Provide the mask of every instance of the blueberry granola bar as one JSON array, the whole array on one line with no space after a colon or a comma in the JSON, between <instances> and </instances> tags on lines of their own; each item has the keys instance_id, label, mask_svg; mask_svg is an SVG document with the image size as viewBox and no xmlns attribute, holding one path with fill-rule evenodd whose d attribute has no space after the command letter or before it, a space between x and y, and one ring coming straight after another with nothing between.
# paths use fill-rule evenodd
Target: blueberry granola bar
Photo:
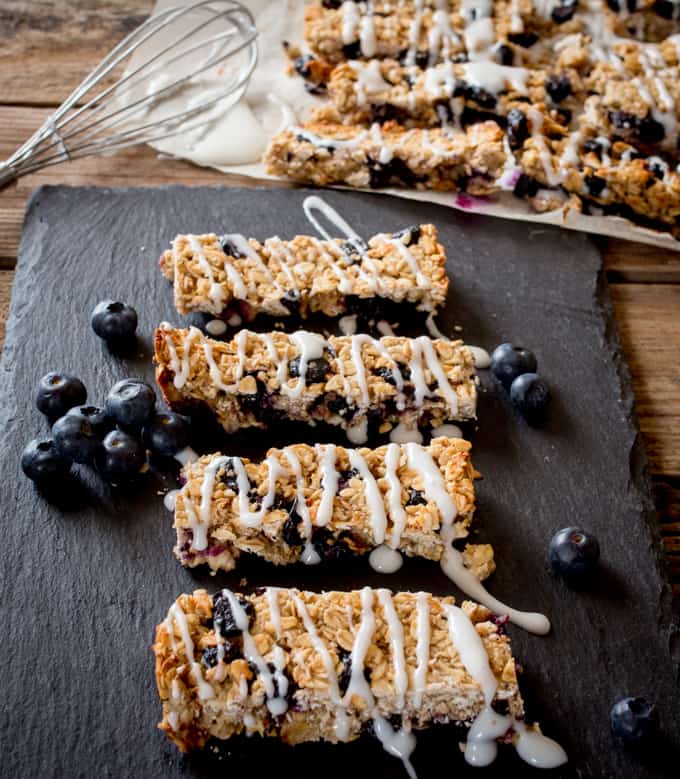
<instances>
[{"instance_id":1,"label":"blueberry granola bar","mask_svg":"<svg viewBox=\"0 0 680 779\"><path fill-rule=\"evenodd\" d=\"M680 164L678 110L680 106L680 16L675 3L646 0L549 0L495 0L489 2L406 0L399 2L313 2L306 11L305 38L313 53L295 64L299 74L316 73L315 91L328 94L328 101L302 122L275 135L265 159L270 172L300 181L367 187L395 186L452 191L493 198L508 189L537 211L555 210L623 216L639 224L680 235Z\"/></svg>"},{"instance_id":2,"label":"blueberry granola bar","mask_svg":"<svg viewBox=\"0 0 680 779\"><path fill-rule=\"evenodd\" d=\"M465 758L478 765L494 759L496 738L513 744L522 758L531 762L537 745L552 752L550 768L567 760L560 746L541 735L538 726L526 725L509 638L486 608L468 601L457 607L452 597L438 598L428 594L366 589L358 591L317 593L266 587L249 596L224 589L211 596L203 589L179 597L155 632L156 681L164 715L159 727L183 752L204 747L210 740L224 740L241 733L273 737L292 745L310 741L349 742L371 731L391 754L400 756L413 777L409 756L416 746L414 731L439 723L473 724Z\"/></svg>"},{"instance_id":3,"label":"blueberry granola bar","mask_svg":"<svg viewBox=\"0 0 680 779\"><path fill-rule=\"evenodd\" d=\"M183 469L184 486L175 499L176 555L184 565L191 567L206 563L214 570L231 570L242 553L252 553L280 566L301 561L307 564L365 554L383 544L404 554L440 561L444 547L443 530L446 525L448 541L465 539L474 513L474 471L470 459L470 444L462 439L434 438L429 446L393 443L376 449L348 449L333 445L296 445L268 450L266 460L258 462L216 454L205 456ZM492 548L485 545L467 548L463 555L466 566L481 580L494 571Z\"/></svg>"},{"instance_id":4,"label":"blueberry granola bar","mask_svg":"<svg viewBox=\"0 0 680 779\"><path fill-rule=\"evenodd\" d=\"M249 322L259 314L287 316L293 313L304 318L310 313L320 312L330 317L360 310L367 301L374 306L375 298L398 305L406 304L422 311L434 312L445 300L449 284L445 269L446 257L435 227L429 224L409 228L393 234L384 233L372 237L366 244L353 240L322 241L310 236L298 236L288 242L276 237L260 242L237 235L179 235L161 257L160 264L163 274L173 283L175 305L179 313L204 312L227 319L234 313Z\"/></svg>"},{"instance_id":5,"label":"blueberry granola bar","mask_svg":"<svg viewBox=\"0 0 680 779\"><path fill-rule=\"evenodd\" d=\"M284 419L314 424L321 421L344 429L352 443L365 443L370 420L382 434L399 425L408 429L427 425L434 428L448 421L474 419L476 406L476 379L472 353L459 341L434 340L424 336L413 339L391 336L375 339L367 335L331 337L327 339L301 330L290 335L278 332L261 334L242 329L232 341L220 342L209 339L196 328L185 330L163 325L155 333L156 378L165 399L172 408L190 413L196 405L206 407L228 433L247 427L265 428Z\"/></svg>"}]
</instances>

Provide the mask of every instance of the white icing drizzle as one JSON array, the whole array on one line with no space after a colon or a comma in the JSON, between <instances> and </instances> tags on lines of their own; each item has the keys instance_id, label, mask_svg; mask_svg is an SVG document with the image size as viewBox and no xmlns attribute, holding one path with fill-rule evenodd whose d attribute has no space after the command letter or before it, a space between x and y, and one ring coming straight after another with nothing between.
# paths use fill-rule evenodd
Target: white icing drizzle
<instances>
[{"instance_id":1,"label":"white icing drizzle","mask_svg":"<svg viewBox=\"0 0 680 779\"><path fill-rule=\"evenodd\" d=\"M235 298L244 300L248 297L249 289L245 284L242 276L238 270L230 260L225 251L224 256L224 270L228 280L231 284Z\"/></svg>"},{"instance_id":2,"label":"white icing drizzle","mask_svg":"<svg viewBox=\"0 0 680 779\"><path fill-rule=\"evenodd\" d=\"M217 319L213 319L208 322L205 326L206 331L209 335L214 336L221 336L226 332L227 328L227 324L223 320Z\"/></svg>"},{"instance_id":3,"label":"white icing drizzle","mask_svg":"<svg viewBox=\"0 0 680 779\"><path fill-rule=\"evenodd\" d=\"M392 85L386 81L382 74L380 66L380 60L373 59L368 62L354 61L349 62L350 66L354 69L357 75L357 99L360 105L365 104L367 95L373 95L385 93L391 89Z\"/></svg>"},{"instance_id":4,"label":"white icing drizzle","mask_svg":"<svg viewBox=\"0 0 680 779\"><path fill-rule=\"evenodd\" d=\"M184 646L184 651L197 687L198 693L199 700L208 700L216 696L213 687L204 679L201 668L200 663L196 662L194 654L194 646L191 636L186 616L178 603L174 603L170 608L166 622L166 629L172 640L173 649L176 645L174 642L174 632L173 621L179 629Z\"/></svg>"},{"instance_id":5,"label":"white icing drizzle","mask_svg":"<svg viewBox=\"0 0 680 779\"><path fill-rule=\"evenodd\" d=\"M446 341L451 340L439 330L434 320L434 316L431 312L426 319L426 327L431 337Z\"/></svg>"},{"instance_id":6,"label":"white icing drizzle","mask_svg":"<svg viewBox=\"0 0 680 779\"><path fill-rule=\"evenodd\" d=\"M364 458L357 449L347 449L347 454L351 467L357 470L363 481L365 497L370 518L371 528L374 540L377 545L382 544L385 538L387 522L383 497L379 487Z\"/></svg>"},{"instance_id":7,"label":"white icing drizzle","mask_svg":"<svg viewBox=\"0 0 680 779\"><path fill-rule=\"evenodd\" d=\"M400 552L383 544L373 549L369 556L369 564L374 571L385 574L391 574L400 569L403 563L403 558Z\"/></svg>"},{"instance_id":8,"label":"white icing drizzle","mask_svg":"<svg viewBox=\"0 0 680 779\"><path fill-rule=\"evenodd\" d=\"M491 358L488 352L484 349L480 347L467 345L467 347L472 356L475 367L479 369L486 369L490 367L491 362Z\"/></svg>"},{"instance_id":9,"label":"white icing drizzle","mask_svg":"<svg viewBox=\"0 0 680 779\"><path fill-rule=\"evenodd\" d=\"M264 275L268 282L280 290L280 285L274 279L271 272L258 253L252 247L247 239L242 234L234 233L232 234L224 234L223 239L232 243L239 253L251 260Z\"/></svg>"},{"instance_id":10,"label":"white icing drizzle","mask_svg":"<svg viewBox=\"0 0 680 779\"><path fill-rule=\"evenodd\" d=\"M416 657L417 662L414 677L414 698L413 705L417 709L421 706L423 696L427 683L427 676L430 654L430 641L431 635L429 601L429 595L424 592L419 592L416 597L416 632L417 636Z\"/></svg>"},{"instance_id":11,"label":"white icing drizzle","mask_svg":"<svg viewBox=\"0 0 680 779\"><path fill-rule=\"evenodd\" d=\"M544 120L543 115L535 108L532 107L527 110L526 114L529 121L531 137L534 141L546 178L547 182L550 186L556 186L560 184L562 180L562 176L553 169L551 153L542 132Z\"/></svg>"},{"instance_id":12,"label":"white icing drizzle","mask_svg":"<svg viewBox=\"0 0 680 779\"><path fill-rule=\"evenodd\" d=\"M266 705L271 714L279 716L285 713L288 708L286 697L288 682L287 677L279 671L284 667L285 662L282 650L275 643L275 650L279 649L279 654L274 650L274 664L276 669L278 659L278 668L273 674L259 651L256 643L249 631L249 618L233 592L227 589L222 589L222 596L227 598L237 628L242 632L243 646L243 656L257 667L258 675L264 686L267 700Z\"/></svg>"},{"instance_id":13,"label":"white icing drizzle","mask_svg":"<svg viewBox=\"0 0 680 779\"><path fill-rule=\"evenodd\" d=\"M527 80L529 73L525 68L500 65L489 61L474 61L461 65L465 81L472 86L477 86L496 96L503 91L508 83L512 89L522 94L527 94Z\"/></svg>"},{"instance_id":14,"label":"white icing drizzle","mask_svg":"<svg viewBox=\"0 0 680 779\"><path fill-rule=\"evenodd\" d=\"M411 341L412 357L409 365L412 377L417 374L420 378L420 382L415 389L415 396L421 398L420 403L429 390L425 381L422 365L422 355L425 359L425 364L427 368L437 381L438 387L447 403L451 416L455 417L458 413L458 400L456 392L452 388L444 371L436 355L432 340L426 336L421 336Z\"/></svg>"},{"instance_id":15,"label":"white icing drizzle","mask_svg":"<svg viewBox=\"0 0 680 779\"><path fill-rule=\"evenodd\" d=\"M342 5L342 40L344 45L348 45L354 42L356 38L357 29L360 23L361 19L357 2L350 0L346 0Z\"/></svg>"},{"instance_id":16,"label":"white icing drizzle","mask_svg":"<svg viewBox=\"0 0 680 779\"><path fill-rule=\"evenodd\" d=\"M408 687L408 675L406 669L403 626L398 616L393 602L391 593L384 588L377 590L378 601L382 607L388 627L394 674L394 681L399 710L404 708L405 698Z\"/></svg>"},{"instance_id":17,"label":"white icing drizzle","mask_svg":"<svg viewBox=\"0 0 680 779\"><path fill-rule=\"evenodd\" d=\"M174 454L173 457L183 466L194 462L198 459L198 455L191 447L187 446Z\"/></svg>"},{"instance_id":18,"label":"white icing drizzle","mask_svg":"<svg viewBox=\"0 0 680 779\"><path fill-rule=\"evenodd\" d=\"M285 447L283 451L284 456L288 461L296 480L296 489L297 493L296 502L296 510L302 521L301 534L305 542L305 547L301 558L304 563L310 565L317 564L321 562L319 555L314 549L311 542L312 532L312 525L311 518L305 495L305 482L301 464L291 447Z\"/></svg>"},{"instance_id":19,"label":"white icing drizzle","mask_svg":"<svg viewBox=\"0 0 680 779\"><path fill-rule=\"evenodd\" d=\"M353 315L349 315L339 318L339 327L342 334L346 336L353 335L356 333L357 325L357 314Z\"/></svg>"},{"instance_id":20,"label":"white icing drizzle","mask_svg":"<svg viewBox=\"0 0 680 779\"><path fill-rule=\"evenodd\" d=\"M294 273L295 259L287 246L277 235L266 240L264 245L269 252L271 257L276 259L292 290L299 290L299 285Z\"/></svg>"},{"instance_id":21,"label":"white icing drizzle","mask_svg":"<svg viewBox=\"0 0 680 779\"><path fill-rule=\"evenodd\" d=\"M167 333L163 335L169 354L171 368L174 374L173 383L176 389L182 389L186 383L190 369L190 348L193 341L201 337L201 331L194 327L190 327L183 341L183 351L181 361L179 358L173 342ZM159 329L165 330L168 326L163 323Z\"/></svg>"},{"instance_id":22,"label":"white icing drizzle","mask_svg":"<svg viewBox=\"0 0 680 779\"><path fill-rule=\"evenodd\" d=\"M322 496L316 516L316 526L321 527L327 526L332 517L334 500L338 490L339 475L336 468L337 454L336 445L330 444L323 446L317 444L315 447L317 453L321 458L321 482Z\"/></svg>"},{"instance_id":23,"label":"white icing drizzle","mask_svg":"<svg viewBox=\"0 0 680 779\"><path fill-rule=\"evenodd\" d=\"M392 549L396 549L400 546L401 537L407 521L407 515L403 506L401 481L398 477L398 472L401 456L401 449L396 443L390 443L387 447L385 459L385 479L388 485L387 496L387 502L390 519L392 523L392 532L389 541L389 545Z\"/></svg>"},{"instance_id":24,"label":"white icing drizzle","mask_svg":"<svg viewBox=\"0 0 680 779\"><path fill-rule=\"evenodd\" d=\"M275 587L267 587L265 591L269 607L270 619L275 630L276 638L280 636L282 628L281 621L281 616L279 602L279 589Z\"/></svg>"},{"instance_id":25,"label":"white icing drizzle","mask_svg":"<svg viewBox=\"0 0 680 779\"><path fill-rule=\"evenodd\" d=\"M364 57L373 58L377 51L377 44L374 21L374 4L373 0L368 0L366 13L361 18L359 38L361 52Z\"/></svg>"},{"instance_id":26,"label":"white icing drizzle","mask_svg":"<svg viewBox=\"0 0 680 779\"><path fill-rule=\"evenodd\" d=\"M401 444L411 442L420 444L423 440L422 434L418 428L411 426L401 421L397 426L392 429L390 433L390 441L396 444Z\"/></svg>"},{"instance_id":27,"label":"white icing drizzle","mask_svg":"<svg viewBox=\"0 0 680 779\"><path fill-rule=\"evenodd\" d=\"M533 730L528 729L523 722L517 722L513 717L498 715L491 706L499 683L490 668L488 656L483 643L474 625L462 609L456 606L444 604L451 640L459 654L461 661L471 676L479 683L484 699L484 706L470 728L465 749L465 759L469 764L479 767L487 766L495 759L497 752L496 740L513 728L518 735L514 745L519 756L526 762L538 768L554 768L567 762L567 757L561 746L554 741Z\"/></svg>"},{"instance_id":28,"label":"white icing drizzle","mask_svg":"<svg viewBox=\"0 0 680 779\"><path fill-rule=\"evenodd\" d=\"M292 397L299 397L302 393L306 385L306 378L307 368L310 361L318 359L322 357L327 343L324 338L314 333L303 331L294 332L289 338L296 345L300 353L299 360L298 374L298 379L292 390L286 382L282 382L281 389L282 394L288 395Z\"/></svg>"},{"instance_id":29,"label":"white icing drizzle","mask_svg":"<svg viewBox=\"0 0 680 779\"><path fill-rule=\"evenodd\" d=\"M179 489L174 489L167 492L164 497L163 501L165 508L169 511L174 512L176 503L176 498L180 491Z\"/></svg>"}]
</instances>

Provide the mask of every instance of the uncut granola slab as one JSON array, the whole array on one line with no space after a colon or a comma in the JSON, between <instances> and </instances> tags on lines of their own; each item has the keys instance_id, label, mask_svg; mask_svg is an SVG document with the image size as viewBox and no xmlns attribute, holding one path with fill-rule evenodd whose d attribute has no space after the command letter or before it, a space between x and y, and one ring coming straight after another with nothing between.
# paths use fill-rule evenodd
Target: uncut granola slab
<instances>
[{"instance_id":1,"label":"uncut granola slab","mask_svg":"<svg viewBox=\"0 0 680 779\"><path fill-rule=\"evenodd\" d=\"M254 554L280 566L301 561L310 564L365 554L382 545L409 555L440 561L446 543L467 538L474 511L474 479L476 475L470 459L470 444L462 439L434 438L429 446L392 444L374 449L349 449L333 445L295 445L268 451L265 460L258 462L217 454L205 456L183 469L184 486L176 497L174 522L177 535L176 556L188 567L206 564L212 569L232 570L243 553ZM463 554L464 563L481 580L494 571L493 552L489 545L468 546Z\"/></svg>"},{"instance_id":2,"label":"uncut granola slab","mask_svg":"<svg viewBox=\"0 0 680 779\"><path fill-rule=\"evenodd\" d=\"M493 737L481 731L479 741L507 736L515 744L527 733L538 735L538 727L527 728L522 721L524 711L509 639L491 618L488 609L467 601L458 609L452 597L438 598L428 594L365 589L360 591L312 593L289 589L265 588L250 596L223 590L211 597L204 589L180 596L157 628L154 646L157 684L164 714L159 726L182 751L201 748L211 739L224 740L241 733L275 737L289 744L323 740L335 743L353 741L372 723L374 733L387 749L398 734L411 749L404 750L406 760L416 743L411 731L446 722L469 723L493 706L508 715L495 714L497 731Z\"/></svg>"},{"instance_id":3,"label":"uncut granola slab","mask_svg":"<svg viewBox=\"0 0 680 779\"><path fill-rule=\"evenodd\" d=\"M265 161L271 173L298 181L377 188L390 186L462 192L458 205L470 208L469 195L499 199L506 190L527 201L531 210L622 216L639 225L680 236L680 17L675 3L646 0L556 0L541 4L532 0L494 0L484 4L407 0L398 3L312 2L307 9L304 35L312 54L300 57L293 66L325 100L298 124L285 129L273 138Z\"/></svg>"},{"instance_id":4,"label":"uncut granola slab","mask_svg":"<svg viewBox=\"0 0 680 779\"><path fill-rule=\"evenodd\" d=\"M227 319L234 313L249 322L259 314L282 316L294 314L304 317L317 311L332 317L348 312L360 312L365 305L376 306L376 299L433 313L445 302L449 282L445 270L446 256L434 225L427 224L408 228L396 233L383 233L370 238L366 244L351 240L322 241L311 236L298 236L287 242L273 236L262 243L239 235L179 235L160 258L162 274L173 283L175 307L180 314L203 312Z\"/></svg>"},{"instance_id":5,"label":"uncut granola slab","mask_svg":"<svg viewBox=\"0 0 680 779\"><path fill-rule=\"evenodd\" d=\"M206 407L227 432L250 427L265 428L284 419L312 424L323 422L344 429L352 443L365 443L370 422L382 434L399 425L407 429L473 419L476 411L476 378L472 353L459 341L434 340L424 336L414 339L392 336L376 339L363 335L324 338L301 330L290 335L278 332L261 334L243 330L231 341L221 342L205 337L196 327L185 330L163 325L155 333L156 379L165 399L172 408L190 413L195 406Z\"/></svg>"}]
</instances>

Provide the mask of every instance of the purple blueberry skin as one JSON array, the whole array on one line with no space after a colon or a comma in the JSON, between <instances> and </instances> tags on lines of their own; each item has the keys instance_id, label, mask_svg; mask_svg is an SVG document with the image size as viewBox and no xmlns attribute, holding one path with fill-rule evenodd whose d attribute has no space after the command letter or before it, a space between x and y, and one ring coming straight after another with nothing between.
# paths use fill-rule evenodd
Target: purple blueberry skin
<instances>
[{"instance_id":1,"label":"purple blueberry skin","mask_svg":"<svg viewBox=\"0 0 680 779\"><path fill-rule=\"evenodd\" d=\"M156 395L152 387L144 381L137 379L123 379L115 384L111 389L107 397L105 406L107 415L123 430L139 430L149 419L153 413L155 407Z\"/></svg>"},{"instance_id":2,"label":"purple blueberry skin","mask_svg":"<svg viewBox=\"0 0 680 779\"><path fill-rule=\"evenodd\" d=\"M53 425L52 430L53 437L57 448L63 457L70 461L78 463L87 463L92 461L104 437L112 425L102 409L94 406L78 406L71 409Z\"/></svg>"},{"instance_id":3,"label":"purple blueberry skin","mask_svg":"<svg viewBox=\"0 0 680 779\"><path fill-rule=\"evenodd\" d=\"M558 531L551 540L549 547L549 562L554 572L562 577L567 583L576 584L586 581L593 574L597 567L600 555L600 549L598 540L594 535L578 527L568 527Z\"/></svg>"},{"instance_id":4,"label":"purple blueberry skin","mask_svg":"<svg viewBox=\"0 0 680 779\"><path fill-rule=\"evenodd\" d=\"M510 386L510 398L512 403L529 423L540 423L544 418L551 398L550 390L546 382L537 373L526 373L517 377Z\"/></svg>"},{"instance_id":5,"label":"purple blueberry skin","mask_svg":"<svg viewBox=\"0 0 680 779\"><path fill-rule=\"evenodd\" d=\"M68 474L71 466L70 462L61 455L51 438L45 439L34 439L28 443L22 453L21 460L21 466L24 473L29 479L40 485L54 483L63 478Z\"/></svg>"},{"instance_id":6,"label":"purple blueberry skin","mask_svg":"<svg viewBox=\"0 0 680 779\"><path fill-rule=\"evenodd\" d=\"M142 469L146 462L146 452L142 443L130 434L120 430L113 430L106 436L97 454L96 462L97 468L104 479L111 483L116 484L135 481L141 475Z\"/></svg>"},{"instance_id":7,"label":"purple blueberry skin","mask_svg":"<svg viewBox=\"0 0 680 779\"><path fill-rule=\"evenodd\" d=\"M114 344L129 341L135 336L138 320L137 314L134 308L120 301L105 300L97 304L92 312L91 319L91 324L95 334L104 340Z\"/></svg>"},{"instance_id":8,"label":"purple blueberry skin","mask_svg":"<svg viewBox=\"0 0 680 779\"><path fill-rule=\"evenodd\" d=\"M142 439L147 448L156 454L163 456L172 457L190 444L191 428L191 423L188 417L172 412L163 412L156 414L144 427L142 433Z\"/></svg>"},{"instance_id":9,"label":"purple blueberry skin","mask_svg":"<svg viewBox=\"0 0 680 779\"><path fill-rule=\"evenodd\" d=\"M520 346L516 346L510 343L504 343L495 348L491 356L491 370L496 377L507 389L517 377L523 374L536 372L537 362L535 355L530 351Z\"/></svg>"},{"instance_id":10,"label":"purple blueberry skin","mask_svg":"<svg viewBox=\"0 0 680 779\"><path fill-rule=\"evenodd\" d=\"M642 746L658 730L658 713L655 706L649 703L642 697L627 697L615 703L610 712L610 724L613 735L621 740L626 744L633 746Z\"/></svg>"},{"instance_id":11,"label":"purple blueberry skin","mask_svg":"<svg viewBox=\"0 0 680 779\"><path fill-rule=\"evenodd\" d=\"M54 421L65 414L73 407L83 405L87 398L87 391L81 380L69 373L51 372L41 378L38 387L36 398L36 405L39 411L45 415L49 420Z\"/></svg>"}]
</instances>

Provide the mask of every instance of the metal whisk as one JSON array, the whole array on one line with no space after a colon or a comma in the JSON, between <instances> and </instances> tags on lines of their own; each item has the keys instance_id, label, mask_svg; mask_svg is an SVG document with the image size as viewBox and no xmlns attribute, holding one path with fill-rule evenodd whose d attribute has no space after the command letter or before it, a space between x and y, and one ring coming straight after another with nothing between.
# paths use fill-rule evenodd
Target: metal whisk
<instances>
[{"instance_id":1,"label":"metal whisk","mask_svg":"<svg viewBox=\"0 0 680 779\"><path fill-rule=\"evenodd\" d=\"M211 121L212 108L222 109L242 97L257 62L256 28L251 12L236 0L202 0L188 5L169 8L151 17L124 39L113 50L45 122L40 129L7 160L0 164L0 186L25 174L65 161L95 154L110 153L132 146L194 131Z\"/></svg>"}]
</instances>

